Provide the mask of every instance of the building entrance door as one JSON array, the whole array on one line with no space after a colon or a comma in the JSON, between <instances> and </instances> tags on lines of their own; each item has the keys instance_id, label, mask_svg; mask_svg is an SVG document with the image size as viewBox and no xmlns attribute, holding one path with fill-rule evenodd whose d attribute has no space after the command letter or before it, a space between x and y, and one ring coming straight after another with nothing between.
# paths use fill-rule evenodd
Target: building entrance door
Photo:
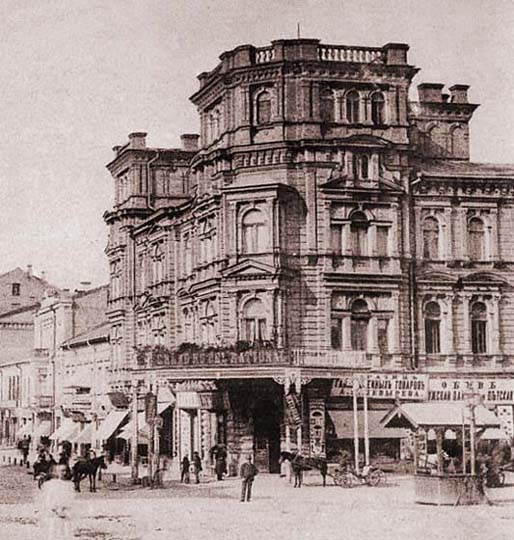
<instances>
[{"instance_id":1,"label":"building entrance door","mask_svg":"<svg viewBox=\"0 0 514 540\"><path fill-rule=\"evenodd\" d=\"M259 401L254 411L254 454L255 464L259 470L274 473L280 472L279 460L280 454L280 432L279 413L276 402L269 400Z\"/></svg>"}]
</instances>

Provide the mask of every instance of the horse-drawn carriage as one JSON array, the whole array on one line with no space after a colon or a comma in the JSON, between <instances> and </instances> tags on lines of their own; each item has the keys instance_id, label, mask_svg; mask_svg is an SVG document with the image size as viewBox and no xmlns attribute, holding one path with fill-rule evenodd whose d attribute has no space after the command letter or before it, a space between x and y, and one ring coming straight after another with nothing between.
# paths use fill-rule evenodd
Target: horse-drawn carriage
<instances>
[{"instance_id":1,"label":"horse-drawn carriage","mask_svg":"<svg viewBox=\"0 0 514 540\"><path fill-rule=\"evenodd\" d=\"M373 466L364 466L361 472L357 472L349 463L345 462L338 465L331 471L328 462L325 458L317 457L306 457L298 454L287 452L281 452L282 458L289 460L292 469L294 473L310 470L319 470L323 480L323 486L326 482L326 476L331 477L337 486L348 488L360 485L366 485L374 487L384 483L386 479L385 473L379 467Z\"/></svg>"}]
</instances>

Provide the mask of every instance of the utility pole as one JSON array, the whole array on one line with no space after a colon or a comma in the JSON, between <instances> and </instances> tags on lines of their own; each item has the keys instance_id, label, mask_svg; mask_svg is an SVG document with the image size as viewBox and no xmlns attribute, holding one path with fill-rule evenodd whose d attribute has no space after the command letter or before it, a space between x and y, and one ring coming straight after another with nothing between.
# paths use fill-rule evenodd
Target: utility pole
<instances>
[{"instance_id":1,"label":"utility pole","mask_svg":"<svg viewBox=\"0 0 514 540\"><path fill-rule=\"evenodd\" d=\"M359 384L357 378L354 378L353 383L353 409L354 431L354 448L355 470L358 475L359 473L359 439L358 416L358 402L357 395Z\"/></svg>"},{"instance_id":2,"label":"utility pole","mask_svg":"<svg viewBox=\"0 0 514 540\"><path fill-rule=\"evenodd\" d=\"M132 394L132 417L133 429L131 445L131 472L132 482L137 485L139 476L138 463L138 392L137 385L133 381Z\"/></svg>"},{"instance_id":3,"label":"utility pole","mask_svg":"<svg viewBox=\"0 0 514 540\"><path fill-rule=\"evenodd\" d=\"M367 380L364 385L363 407L364 419L364 443L365 461L365 465L369 466L370 461L369 442L369 430L368 407L368 399Z\"/></svg>"}]
</instances>

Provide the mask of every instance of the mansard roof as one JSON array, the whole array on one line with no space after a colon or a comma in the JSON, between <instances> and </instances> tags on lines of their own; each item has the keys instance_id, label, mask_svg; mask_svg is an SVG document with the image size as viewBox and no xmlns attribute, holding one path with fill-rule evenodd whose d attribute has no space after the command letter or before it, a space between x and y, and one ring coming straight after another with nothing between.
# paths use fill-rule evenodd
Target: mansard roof
<instances>
[{"instance_id":1,"label":"mansard roof","mask_svg":"<svg viewBox=\"0 0 514 540\"><path fill-rule=\"evenodd\" d=\"M459 160L433 159L435 160L425 160L421 163L420 172L422 176L429 177L458 178L514 178L514 164L481 163Z\"/></svg>"}]
</instances>

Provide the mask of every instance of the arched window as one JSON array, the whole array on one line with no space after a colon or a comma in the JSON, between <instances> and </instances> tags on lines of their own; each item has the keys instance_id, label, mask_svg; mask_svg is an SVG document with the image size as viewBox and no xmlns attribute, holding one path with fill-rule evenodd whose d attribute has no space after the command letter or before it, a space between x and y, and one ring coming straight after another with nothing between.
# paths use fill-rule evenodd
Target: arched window
<instances>
[{"instance_id":1,"label":"arched window","mask_svg":"<svg viewBox=\"0 0 514 540\"><path fill-rule=\"evenodd\" d=\"M205 306L204 311L204 315L201 320L202 334L202 343L211 345L216 343L216 312L212 303L213 302L208 301Z\"/></svg>"},{"instance_id":2,"label":"arched window","mask_svg":"<svg viewBox=\"0 0 514 540\"><path fill-rule=\"evenodd\" d=\"M379 125L383 125L385 122L385 102L383 94L379 92L374 92L371 97L371 112L372 120L373 124Z\"/></svg>"},{"instance_id":3,"label":"arched window","mask_svg":"<svg viewBox=\"0 0 514 540\"><path fill-rule=\"evenodd\" d=\"M358 123L360 119L360 100L359 95L357 91L350 91L346 97L346 118L349 123Z\"/></svg>"},{"instance_id":4,"label":"arched window","mask_svg":"<svg viewBox=\"0 0 514 540\"><path fill-rule=\"evenodd\" d=\"M266 246L267 228L265 218L263 212L257 209L253 209L245 213L242 220L242 252L247 254L250 253L260 253L265 252Z\"/></svg>"},{"instance_id":5,"label":"arched window","mask_svg":"<svg viewBox=\"0 0 514 540\"><path fill-rule=\"evenodd\" d=\"M457 125L450 130L449 145L449 152L452 157L465 157L464 146L464 131L461 126Z\"/></svg>"},{"instance_id":6,"label":"arched window","mask_svg":"<svg viewBox=\"0 0 514 540\"><path fill-rule=\"evenodd\" d=\"M263 303L260 299L251 299L244 305L241 332L243 340L251 342L259 342L267 339L267 318Z\"/></svg>"},{"instance_id":7,"label":"arched window","mask_svg":"<svg viewBox=\"0 0 514 540\"><path fill-rule=\"evenodd\" d=\"M187 276L191 274L193 266L193 261L192 246L191 237L189 233L185 233L182 238L183 242L183 265L184 275Z\"/></svg>"},{"instance_id":8,"label":"arched window","mask_svg":"<svg viewBox=\"0 0 514 540\"><path fill-rule=\"evenodd\" d=\"M363 351L367 350L367 341L369 321L371 317L366 300L358 299L352 303L351 310L351 342L352 350L359 351Z\"/></svg>"},{"instance_id":9,"label":"arched window","mask_svg":"<svg viewBox=\"0 0 514 540\"><path fill-rule=\"evenodd\" d=\"M363 212L359 211L353 213L351 220L351 226L350 226L352 242L352 255L357 256L365 256L367 252L367 236L369 225L366 215Z\"/></svg>"},{"instance_id":10,"label":"arched window","mask_svg":"<svg viewBox=\"0 0 514 540\"><path fill-rule=\"evenodd\" d=\"M441 312L440 306L437 302L431 301L426 304L425 309L425 346L427 354L436 354L440 353L440 334Z\"/></svg>"},{"instance_id":11,"label":"arched window","mask_svg":"<svg viewBox=\"0 0 514 540\"><path fill-rule=\"evenodd\" d=\"M325 89L321 91L320 100L320 113L322 122L327 123L334 122L335 118L335 103L333 91L329 89Z\"/></svg>"},{"instance_id":12,"label":"arched window","mask_svg":"<svg viewBox=\"0 0 514 540\"><path fill-rule=\"evenodd\" d=\"M435 260L439 259L439 225L437 219L433 217L427 217L423 222L423 259Z\"/></svg>"},{"instance_id":13,"label":"arched window","mask_svg":"<svg viewBox=\"0 0 514 540\"><path fill-rule=\"evenodd\" d=\"M479 261L484 259L484 224L482 220L478 217L474 217L469 220L468 225L469 253L470 260Z\"/></svg>"},{"instance_id":14,"label":"arched window","mask_svg":"<svg viewBox=\"0 0 514 540\"><path fill-rule=\"evenodd\" d=\"M264 91L258 94L256 102L256 116L257 124L266 124L270 123L271 119L271 96L268 91Z\"/></svg>"},{"instance_id":15,"label":"arched window","mask_svg":"<svg viewBox=\"0 0 514 540\"><path fill-rule=\"evenodd\" d=\"M472 305L471 312L471 328L472 350L473 354L485 354L487 351L487 309L485 304L481 302L476 302Z\"/></svg>"},{"instance_id":16,"label":"arched window","mask_svg":"<svg viewBox=\"0 0 514 540\"><path fill-rule=\"evenodd\" d=\"M183 342L194 343L194 333L193 318L193 314L192 309L188 308L184 308L182 312L183 337Z\"/></svg>"}]
</instances>

